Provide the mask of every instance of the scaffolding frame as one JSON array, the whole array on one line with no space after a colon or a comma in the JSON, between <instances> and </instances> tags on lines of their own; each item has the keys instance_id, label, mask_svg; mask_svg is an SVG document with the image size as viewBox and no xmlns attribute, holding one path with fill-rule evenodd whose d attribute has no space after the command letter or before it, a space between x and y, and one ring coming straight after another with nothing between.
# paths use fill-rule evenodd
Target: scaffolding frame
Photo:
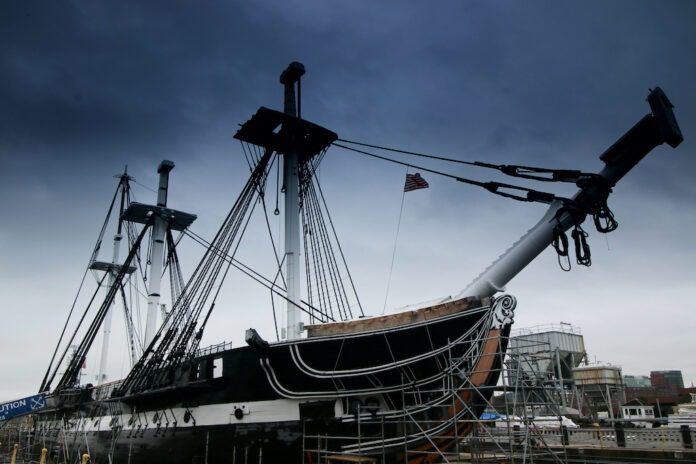
<instances>
[{"instance_id":1,"label":"scaffolding frame","mask_svg":"<svg viewBox=\"0 0 696 464\"><path fill-rule=\"evenodd\" d=\"M483 463L487 462L530 463L537 461L560 463L568 462L565 447L567 440L561 438L559 444L549 445L544 430L548 425L548 418L541 424L534 415L542 411L556 416L561 430L558 389L544 380L541 372L536 379L529 375L538 363L538 354L531 355L530 351L554 354L548 349L548 343L533 341L528 342L540 345L538 349L502 352L502 346L509 346L509 340L496 336L497 350L493 354L503 361L484 374L499 375L498 385L474 385L466 374L481 359L478 350L470 350L460 357L453 356L457 344L453 342L447 355L448 364L443 368L452 371L440 388L427 389L415 388L401 391L403 409L386 411L362 410L358 406L350 431L337 435L307 433L303 425L303 463L360 462L378 464L401 462ZM385 436L385 430L401 430L400 451L395 453L394 436ZM451 407L455 414L451 417L438 417L436 411L444 407ZM423 407L433 408L433 419L422 419ZM427 398L448 398L449 403L428 404ZM374 433L368 437L364 432L368 427ZM478 413L483 405L488 415ZM383 446L375 448L375 443L381 440ZM472 399L476 399L476 405L470 404ZM375 429L382 435L374 436Z\"/></svg>"}]
</instances>

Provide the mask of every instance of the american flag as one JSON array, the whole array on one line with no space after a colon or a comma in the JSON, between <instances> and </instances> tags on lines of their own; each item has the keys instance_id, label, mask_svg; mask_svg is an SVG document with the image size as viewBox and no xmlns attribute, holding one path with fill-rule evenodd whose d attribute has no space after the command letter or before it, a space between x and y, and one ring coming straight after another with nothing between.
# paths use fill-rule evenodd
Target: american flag
<instances>
[{"instance_id":1,"label":"american flag","mask_svg":"<svg viewBox=\"0 0 696 464\"><path fill-rule=\"evenodd\" d=\"M423 179L419 173L413 174L406 174L406 178L404 188L404 192L407 192L415 190L429 187L429 184Z\"/></svg>"}]
</instances>

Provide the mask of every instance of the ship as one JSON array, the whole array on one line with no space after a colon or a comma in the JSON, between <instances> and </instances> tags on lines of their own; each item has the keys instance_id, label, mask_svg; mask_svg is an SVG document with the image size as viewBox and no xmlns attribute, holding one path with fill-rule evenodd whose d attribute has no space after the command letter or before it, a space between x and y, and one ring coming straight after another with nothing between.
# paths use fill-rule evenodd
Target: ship
<instances>
[{"instance_id":1,"label":"ship","mask_svg":"<svg viewBox=\"0 0 696 464\"><path fill-rule=\"evenodd\" d=\"M590 257L582 222L591 217L600 232L611 232L617 224L606 203L614 185L654 148L664 143L676 148L683 139L669 101L660 87L650 90L647 100L651 110L600 156L605 166L597 173L473 162L518 178L572 182L579 187L572 199L509 184L453 178L514 200L542 202L549 208L535 225L460 292L427 305L367 318L357 304L349 302L353 280L339 274L343 252L335 243L331 218L322 214L324 201L315 171L331 146L365 152L368 144L352 144L332 131L301 117L301 87L304 65L294 61L280 74L284 92L283 112L262 107L235 132L249 164L250 177L187 281L178 267L173 231L187 231L197 216L168 207L167 189L174 162L162 161L156 205L128 201L128 173L119 177L120 207L112 262L91 259L90 268L102 271L106 294L90 323L85 320L81 336L53 357L39 389L46 407L33 413L34 444L49 449L48 462L73 462L83 453L89 453L93 462L125 463L315 463L328 454L355 458L353 462L434 462L442 452L452 449L488 406L499 379L516 305L516 297L504 293L505 286L544 250L552 245L562 259L572 254L566 232L572 233L578 263L587 265ZM123 283L138 272L141 245L150 240L147 326L140 350L132 349L133 367L122 381L82 385L79 373L99 332L109 325L112 306L123 290ZM284 303L285 324L271 342L251 327L245 331L246 346L200 346L220 285L230 268L238 268L263 284ZM283 197L284 251L277 253L278 274L273 279L259 276L237 259L236 252L253 210L273 196L273 180ZM163 262L172 272L173 303L157 325ZM136 224L125 260L119 260L119 242L129 224ZM302 268L318 267L305 278L306 293L301 292Z\"/></svg>"}]
</instances>

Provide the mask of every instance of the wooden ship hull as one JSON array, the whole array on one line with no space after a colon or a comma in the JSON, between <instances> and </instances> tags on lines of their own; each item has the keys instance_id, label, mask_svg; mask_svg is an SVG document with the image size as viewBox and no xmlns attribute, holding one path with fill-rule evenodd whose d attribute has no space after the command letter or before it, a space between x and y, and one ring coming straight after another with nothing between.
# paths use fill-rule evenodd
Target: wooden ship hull
<instances>
[{"instance_id":1,"label":"wooden ship hull","mask_svg":"<svg viewBox=\"0 0 696 464\"><path fill-rule=\"evenodd\" d=\"M112 397L118 383L74 391L50 398L54 408L41 414L35 428L36 446L49 446L55 455L62 456L61 448L69 445L71 453L88 452L96 463L111 456L111 463L165 462L186 464L198 462L316 462L317 458L331 454L374 456L385 462L424 462L431 453L447 450L468 433L468 428L486 407L498 378L512 320L515 299L506 295L495 299L464 299L398 314L308 327L308 338L270 345L257 338L248 338L249 347L208 351L174 374L175 383L161 388L154 386L126 397Z\"/></svg>"}]
</instances>

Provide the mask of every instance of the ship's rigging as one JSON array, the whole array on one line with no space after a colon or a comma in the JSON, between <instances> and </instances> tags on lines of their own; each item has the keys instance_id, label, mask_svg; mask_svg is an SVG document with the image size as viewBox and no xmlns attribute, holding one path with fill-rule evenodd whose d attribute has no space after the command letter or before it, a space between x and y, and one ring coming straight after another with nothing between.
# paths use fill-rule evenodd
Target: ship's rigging
<instances>
[{"instance_id":1,"label":"ship's rigging","mask_svg":"<svg viewBox=\"0 0 696 464\"><path fill-rule=\"evenodd\" d=\"M149 463L155 453L169 461L183 464L198 460L237 458L237 447L252 451L252 459L299 461L307 450L300 438L304 433L345 436L357 425L358 443L331 445L332 450L355 455L383 453L381 457L400 462L405 444L424 452L445 450L456 445L459 424L478 418L490 401L499 377L514 316L515 297L495 294L551 244L565 258L569 253L567 230L572 232L578 263L589 265L591 259L582 222L591 215L599 232L610 232L618 225L606 203L612 187L655 147L665 142L675 147L683 140L666 97L658 87L647 97L652 110L600 157L605 166L598 174L515 165L470 162L339 139L335 133L301 118L300 81L305 67L293 61L280 76L285 98L284 112L261 107L234 135L242 145L251 175L213 239L209 243L189 228L196 216L167 207L168 178L175 163L165 160L160 165L156 206L129 201L127 173L120 177L121 202L112 263L95 261L104 236L104 226L89 263L94 270L105 270L98 287L108 282L106 296L87 325L67 369L47 399L50 406L37 414L37 424L46 432L65 428L96 436L92 443L110 460ZM545 215L458 295L439 299L436 304L388 315L362 318L363 313L316 172L331 145L452 179L513 200L548 204ZM143 352L124 381L96 386L80 386L80 368L117 296L126 297L124 286L138 270L147 280L148 320L143 337ZM236 268L269 288L272 297L285 299L285 320L277 343L268 343L253 329L247 330L247 346L199 348L227 276ZM492 181L484 182L373 153L366 148L495 170L526 181L573 182L580 189L570 198L518 185ZM266 277L238 260L238 251L256 209L263 209L276 267L273 277ZM187 235L207 247L189 280L183 277L176 252L177 241ZM284 252L281 256L273 238L266 199L275 179L275 213L280 212L279 197L283 191ZM156 331L150 321L160 299L160 281L165 265L169 268L173 305ZM123 224L132 242L124 262L116 263ZM53 359L40 388L49 391L58 373ZM98 295L95 291L68 343L73 342ZM385 419L409 416L409 424L385 428ZM381 429L380 438L361 442L364 431ZM305 272L306 298L300 297L301 266ZM304 328L298 315L302 311L313 324ZM133 437L141 444L131 456ZM422 462L420 456L407 462Z\"/></svg>"},{"instance_id":2,"label":"ship's rigging","mask_svg":"<svg viewBox=\"0 0 696 464\"><path fill-rule=\"evenodd\" d=\"M577 265L591 266L591 252L587 239L589 235L581 226L587 215L591 215L597 231L604 234L617 230L618 223L607 203L613 184L600 174L568 169L555 169L522 165L500 164L478 161L469 161L338 138L332 145L342 149L387 162L426 172L477 187L483 188L493 194L518 201L551 204L557 201L561 206L554 217L553 240L552 245L557 253L561 269L568 272L571 268L569 242L565 228L561 222L561 217L565 214L573 221L571 234ZM507 176L541 182L575 183L585 193L574 198L561 197L552 193L518 185L492 181L482 182L456 174L434 169L403 160L392 158L366 150L367 148L410 156L495 170ZM618 158L627 150L630 142L645 146L656 145L661 141L645 135L651 132L647 129L657 129L666 133L670 133L669 121L662 120L656 115L664 114L662 107L672 107L661 90L657 87L650 95L648 99L655 114L646 116L626 135L601 157L605 162L612 161L609 157L610 150L614 158ZM675 148L681 140L681 134L670 136L668 143ZM628 142L630 134L634 140Z\"/></svg>"},{"instance_id":3,"label":"ship's rigging","mask_svg":"<svg viewBox=\"0 0 696 464\"><path fill-rule=\"evenodd\" d=\"M80 371L85 364L87 355L101 327L105 326L101 365L97 381L105 381L104 366L108 348L111 307L119 296L122 300L128 348L132 365L142 356L147 328L143 331L140 325L139 296L141 292L136 279L131 278L134 273L139 272L145 292L149 294L148 282L158 282L161 278L159 269L169 269L171 293L174 298L180 293L184 279L180 266L172 230L184 230L194 221L196 216L166 208L166 199L161 205L150 206L135 202L129 185L134 179L125 172L118 176L119 181L73 304L40 387L40 391L49 390L56 377L60 376L56 389L68 389L76 386L80 379ZM89 269L94 272L103 271L101 278L97 278L97 286L69 338L64 343L64 337ZM117 230L114 239L114 259L110 262L98 261L98 257L110 219L120 193L120 203L116 216ZM106 295L82 334L80 343L73 345L95 303L102 287L108 282ZM124 228L130 250L123 264L117 262L119 245ZM167 256L152 257L152 243L159 241L163 242L167 239ZM152 226L159 218L166 224L159 234L153 234ZM144 240L149 244L145 257L147 262L143 266L141 244ZM67 359L69 351L73 351L64 372L59 374L63 361ZM152 261L163 261L153 269ZM132 309L134 305L138 314L134 315Z\"/></svg>"},{"instance_id":4,"label":"ship's rigging","mask_svg":"<svg viewBox=\"0 0 696 464\"><path fill-rule=\"evenodd\" d=\"M122 176L119 185L130 206L119 217L128 219L126 229L130 244L129 254L123 263L110 268L107 296L97 311L57 389L73 388L79 379L78 372L110 307L118 294L126 302L124 283L136 267L145 278L140 246L152 227L167 245L166 266L170 272L172 306L151 338L146 333L143 345L127 308L124 304L130 349L133 354L143 350L126 378L120 385L116 395L130 395L143 390L175 384L185 365L196 356L207 324L214 309L224 280L234 267L266 287L270 293L277 338L296 338L303 327L289 313L298 310L306 314L310 324L350 320L364 313L316 173L330 146L437 175L482 188L498 196L524 202L535 202L552 205L543 223L551 224L552 244L560 259L565 258L569 269L570 246L566 231L571 230L577 264L590 266L591 258L586 232L581 226L587 215L592 216L597 230L603 234L615 230L618 224L606 202L612 187L638 160L624 160L628 147L637 146L641 150L648 150L662 142L657 133L674 147L680 142L663 110L672 106L659 88L648 97L653 113L645 117L601 157L608 166L602 174L586 173L578 170L545 168L461 160L343 139L332 132L302 119L299 106L300 78L305 69L292 64L281 79L286 91L285 112L262 108L236 132L251 175L214 238L209 242L188 228L192 220L186 219L175 228L206 247L205 254L186 282L181 271L171 225L176 222L175 215L158 200L158 207L147 208L130 203L127 175ZM581 190L571 199L520 185L491 181L484 182L365 150L370 149L494 170L511 177L534 181L575 183ZM262 211L274 254L276 270L273 278L265 276L237 260L236 255L253 213L260 206ZM285 253L281 256L273 237L266 200L269 190L268 179L276 180L274 216L279 214L279 193L284 193L286 218L294 188L299 222L289 228L298 228L299 237L288 236L286 222ZM279 334L275 301L278 296L287 303L288 322ZM494 280L478 279L472 294L490 294L500 287ZM49 390L67 349L57 364L52 360L41 386L41 391ZM291 288L298 284L299 254L303 256L306 300ZM289 242L301 240L303 252L288 250ZM91 260L95 261L104 233L103 227ZM96 296L96 292L78 324L79 328ZM152 245L146 254L149 264L155 249ZM138 233L133 222L138 222L144 226ZM146 242L161 247L155 238ZM506 270L504 280L515 273ZM76 328L69 342L78 336ZM116 202L117 190L109 210Z\"/></svg>"}]
</instances>

